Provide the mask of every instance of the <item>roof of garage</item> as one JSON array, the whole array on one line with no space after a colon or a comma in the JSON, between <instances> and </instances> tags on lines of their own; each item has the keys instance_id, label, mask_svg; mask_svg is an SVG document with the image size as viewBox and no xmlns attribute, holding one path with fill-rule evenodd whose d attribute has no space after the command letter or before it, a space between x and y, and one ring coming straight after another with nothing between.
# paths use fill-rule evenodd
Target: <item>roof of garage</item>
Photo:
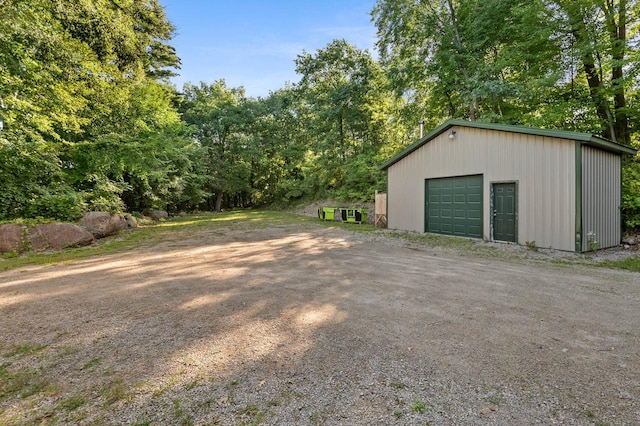
<instances>
[{"instance_id":1,"label":"roof of garage","mask_svg":"<svg viewBox=\"0 0 640 426\"><path fill-rule=\"evenodd\" d=\"M542 129L530 127L459 120L452 119L445 122L423 137L381 165L379 170L385 170L394 164L410 154L437 136L455 126L457 126L500 131L550 137L573 140L605 150L621 154L636 154L636 150L632 148L592 134L582 133L577 132Z\"/></svg>"}]
</instances>

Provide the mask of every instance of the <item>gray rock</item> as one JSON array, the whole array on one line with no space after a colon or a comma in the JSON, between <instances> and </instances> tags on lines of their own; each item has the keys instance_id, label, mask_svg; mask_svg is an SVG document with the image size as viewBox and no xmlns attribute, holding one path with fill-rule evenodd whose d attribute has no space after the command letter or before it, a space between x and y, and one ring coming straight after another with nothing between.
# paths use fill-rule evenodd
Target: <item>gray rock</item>
<instances>
[{"instance_id":1,"label":"gray rock","mask_svg":"<svg viewBox=\"0 0 640 426\"><path fill-rule=\"evenodd\" d=\"M94 240L93 235L85 229L76 225L68 223L48 223L37 225L29 229L29 235L31 248L36 251L51 249L60 249L74 245L85 246L91 244Z\"/></svg>"},{"instance_id":2,"label":"gray rock","mask_svg":"<svg viewBox=\"0 0 640 426\"><path fill-rule=\"evenodd\" d=\"M27 241L23 241L23 230L24 226L15 224L5 224L0 226L0 253L13 252L11 251L21 252L25 250Z\"/></svg>"},{"instance_id":3,"label":"gray rock","mask_svg":"<svg viewBox=\"0 0 640 426\"><path fill-rule=\"evenodd\" d=\"M621 241L625 244L631 245L635 245L638 244L638 239L633 236L627 236Z\"/></svg>"},{"instance_id":4,"label":"gray rock","mask_svg":"<svg viewBox=\"0 0 640 426\"><path fill-rule=\"evenodd\" d=\"M168 218L168 214L166 211L160 210L151 210L149 216L154 220L166 219Z\"/></svg>"},{"instance_id":5,"label":"gray rock","mask_svg":"<svg viewBox=\"0 0 640 426\"><path fill-rule=\"evenodd\" d=\"M136 228L139 226L135 217L129 214L125 214L124 217L127 227L132 228Z\"/></svg>"},{"instance_id":6,"label":"gray rock","mask_svg":"<svg viewBox=\"0 0 640 426\"><path fill-rule=\"evenodd\" d=\"M119 214L113 214L106 212L86 212L80 221L80 225L92 234L96 238L101 238L116 234L120 231L127 228L128 224L124 216Z\"/></svg>"}]
</instances>

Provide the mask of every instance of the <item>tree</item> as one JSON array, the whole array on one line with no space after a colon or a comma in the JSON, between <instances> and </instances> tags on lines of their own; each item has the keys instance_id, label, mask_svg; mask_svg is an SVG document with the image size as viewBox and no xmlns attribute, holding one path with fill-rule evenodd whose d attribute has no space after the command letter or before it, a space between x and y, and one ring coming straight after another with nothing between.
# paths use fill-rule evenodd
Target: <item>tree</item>
<instances>
[{"instance_id":1,"label":"tree","mask_svg":"<svg viewBox=\"0 0 640 426\"><path fill-rule=\"evenodd\" d=\"M253 191L253 202L257 204L264 204L299 198L308 192L303 172L308 145L304 130L305 124L300 118L299 113L301 109L301 98L298 91L291 85L270 94L267 98L254 100L251 103L253 110L251 115L253 119L250 125L251 142L252 174L251 183Z\"/></svg>"},{"instance_id":2,"label":"tree","mask_svg":"<svg viewBox=\"0 0 640 426\"><path fill-rule=\"evenodd\" d=\"M187 139L179 136L179 119L171 103L175 93L162 80L180 63L169 43L173 28L156 0L142 2L129 0L109 1L34 0L27 2L19 0L5 0L0 3L0 12L4 18L0 21L0 119L5 123L0 135L0 158L3 164L0 185L8 190L3 194L11 208L0 212L1 217L36 216L74 218L85 208L124 208L120 195L131 187L125 176L125 168L116 160L141 157L124 155L135 151L136 140L143 156L161 158L159 151L171 152L174 146L184 147ZM155 175L176 173L176 165L165 159L163 168L154 169ZM140 143L155 139L153 155L148 155L148 145ZM139 160L137 170L144 164L155 168L159 163Z\"/></svg>"},{"instance_id":3,"label":"tree","mask_svg":"<svg viewBox=\"0 0 640 426\"><path fill-rule=\"evenodd\" d=\"M451 117L534 125L597 132L610 139L628 144L631 140L629 118L634 112L627 100L628 91L637 91L637 43L630 43L630 36L636 41L639 7L637 0L486 0L429 0L416 3L410 0L379 0L373 12L378 31L381 56L394 87L413 103L420 102L423 115L428 110L428 120L438 122Z\"/></svg>"},{"instance_id":4,"label":"tree","mask_svg":"<svg viewBox=\"0 0 640 426\"><path fill-rule=\"evenodd\" d=\"M246 131L248 123L252 121L243 88L228 88L224 80L219 80L209 85L203 82L198 86L187 83L184 87L183 119L193 128L193 136L198 144L204 150L208 192L215 197L215 203L209 197L209 207L221 212L224 196L233 197L250 190L250 163L247 157L249 137Z\"/></svg>"},{"instance_id":5,"label":"tree","mask_svg":"<svg viewBox=\"0 0 640 426\"><path fill-rule=\"evenodd\" d=\"M591 103L600 121L602 134L609 139L626 144L631 142L629 123L629 112L626 99L628 90L633 84L632 75L627 71L635 68L632 63L633 57L637 58L638 50L628 39L628 25L637 26L640 15L640 4L633 0L584 0L576 1L558 0L551 4L550 9L556 11L556 18L563 23L564 34L570 47L567 52L581 64L581 71L588 85ZM638 36L632 33L632 37Z\"/></svg>"},{"instance_id":6,"label":"tree","mask_svg":"<svg viewBox=\"0 0 640 426\"><path fill-rule=\"evenodd\" d=\"M383 185L383 177L377 170L378 155L384 145L395 139L392 135L398 125L389 121L389 117L397 113L396 99L387 88L387 82L381 68L372 58L368 51L359 50L344 40L335 40L313 54L303 52L296 60L296 72L301 75L298 91L302 100L298 115L305 125L302 131L309 144L308 163L309 170L305 177L312 180L316 189L335 191L339 195L351 198L371 198L374 189ZM349 180L353 184L354 179L365 182L366 190L362 187L349 192L345 186Z\"/></svg>"},{"instance_id":7,"label":"tree","mask_svg":"<svg viewBox=\"0 0 640 426\"><path fill-rule=\"evenodd\" d=\"M378 31L381 58L394 88L412 102L423 103L422 110L430 112L426 118L433 124L447 118L485 119L493 121L518 122L526 106L517 99L521 93L557 81L560 75L556 62L548 60L561 50L559 44L550 37L554 29L545 24L546 11L540 2L517 0L429 0L416 3L410 0L380 0L372 12Z\"/></svg>"}]
</instances>

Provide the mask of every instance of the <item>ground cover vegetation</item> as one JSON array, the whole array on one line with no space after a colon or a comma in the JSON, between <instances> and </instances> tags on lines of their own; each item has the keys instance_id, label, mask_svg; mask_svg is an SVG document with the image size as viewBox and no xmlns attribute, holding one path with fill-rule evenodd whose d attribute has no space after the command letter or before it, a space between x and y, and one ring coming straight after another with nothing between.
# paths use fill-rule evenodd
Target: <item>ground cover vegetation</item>
<instances>
[{"instance_id":1,"label":"ground cover vegetation","mask_svg":"<svg viewBox=\"0 0 640 426\"><path fill-rule=\"evenodd\" d=\"M636 0L378 0L370 15L378 31L378 56L338 39L315 52L301 52L293 65L301 79L261 99L247 96L242 87L228 87L224 80L174 87L168 80L180 67L179 53L170 45L174 29L157 0L141 1L1 0L0 5L0 117L0 220L31 218L74 220L85 210L142 212L153 207L175 212L280 204L307 198L329 197L357 201L371 200L375 190L385 189L385 177L377 165L418 137L418 121L425 120L428 129L449 118L457 118L590 132L637 148L640 134L640 63L639 34L640 3ZM623 175L623 210L627 227L640 226L640 162L627 158Z\"/></svg>"},{"instance_id":2,"label":"ground cover vegetation","mask_svg":"<svg viewBox=\"0 0 640 426\"><path fill-rule=\"evenodd\" d=\"M640 272L640 258L636 255L618 258L599 257L588 254L573 254L557 258L551 253L546 255L537 247L528 245L526 250L514 248L503 250L486 241L452 236L431 234L420 234L403 231L379 230L372 225L362 224L357 225L330 221L319 221L315 218L280 210L252 209L238 209L221 212L204 212L175 216L166 221L150 223L138 229L125 231L113 237L101 239L89 247L69 248L53 252L28 252L19 256L15 253L5 253L0 258L0 272L11 270L28 266L70 264L77 261L98 256L105 256L137 250L152 248L164 244L180 243L185 236L201 232L211 232L222 237L227 231L253 231L267 228L290 229L298 232L316 230L320 228L336 228L355 233L371 240L397 241L399 244L420 249L439 249L463 256L470 256L497 260L532 261L551 264L580 265L587 267L600 267Z\"/></svg>"}]
</instances>

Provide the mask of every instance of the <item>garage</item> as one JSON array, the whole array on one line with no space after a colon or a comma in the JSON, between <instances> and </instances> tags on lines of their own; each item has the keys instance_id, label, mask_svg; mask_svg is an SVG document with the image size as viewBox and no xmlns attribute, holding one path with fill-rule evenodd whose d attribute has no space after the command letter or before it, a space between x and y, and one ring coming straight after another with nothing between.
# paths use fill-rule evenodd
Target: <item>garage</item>
<instances>
[{"instance_id":1,"label":"garage","mask_svg":"<svg viewBox=\"0 0 640 426\"><path fill-rule=\"evenodd\" d=\"M387 226L392 229L469 237L569 251L583 252L619 245L622 236L621 200L621 173L622 155L634 155L636 150L593 134L450 119L379 166L387 173Z\"/></svg>"},{"instance_id":2,"label":"garage","mask_svg":"<svg viewBox=\"0 0 640 426\"><path fill-rule=\"evenodd\" d=\"M426 202L425 209L425 228L426 232L482 238L482 175L443 178L429 179L425 180L425 198Z\"/></svg>"}]
</instances>

